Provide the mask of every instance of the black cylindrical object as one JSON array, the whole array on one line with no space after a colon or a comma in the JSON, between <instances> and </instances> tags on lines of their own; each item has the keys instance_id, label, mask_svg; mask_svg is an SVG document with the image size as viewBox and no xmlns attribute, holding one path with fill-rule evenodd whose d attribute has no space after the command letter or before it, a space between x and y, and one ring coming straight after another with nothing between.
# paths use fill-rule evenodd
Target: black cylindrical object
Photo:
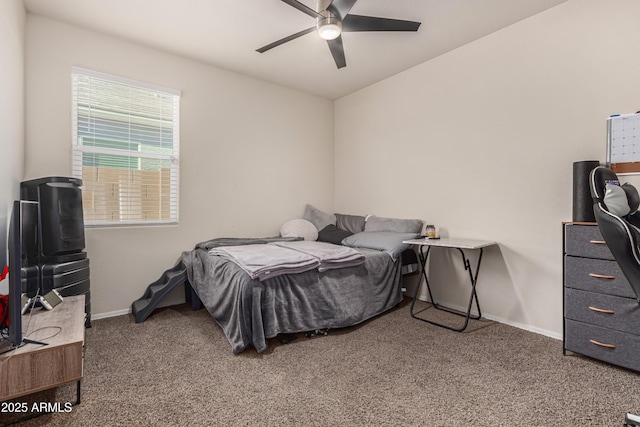
<instances>
[{"instance_id":1,"label":"black cylindrical object","mask_svg":"<svg viewBox=\"0 0 640 427\"><path fill-rule=\"evenodd\" d=\"M85 326L90 327L91 316L89 259L85 251L84 225L82 203L82 180L76 178L55 176L20 182L21 199L38 203L25 204L29 209L27 219L29 223L23 236L26 255L26 266L22 270L22 280L23 292L30 296L37 294L43 295L56 288L63 297L75 295L85 295Z\"/></svg>"},{"instance_id":2,"label":"black cylindrical object","mask_svg":"<svg viewBox=\"0 0 640 427\"><path fill-rule=\"evenodd\" d=\"M593 201L590 193L589 178L590 172L596 167L600 165L599 161L594 160L573 162L573 216L572 220L575 222L596 222L593 210Z\"/></svg>"},{"instance_id":3,"label":"black cylindrical object","mask_svg":"<svg viewBox=\"0 0 640 427\"><path fill-rule=\"evenodd\" d=\"M37 247L27 249L30 266L32 257L37 256L37 262L66 262L82 259L87 256L83 251L85 247L81 187L82 181L76 178L64 177L48 177L21 182L21 199L38 202L39 208L37 239Z\"/></svg>"}]
</instances>

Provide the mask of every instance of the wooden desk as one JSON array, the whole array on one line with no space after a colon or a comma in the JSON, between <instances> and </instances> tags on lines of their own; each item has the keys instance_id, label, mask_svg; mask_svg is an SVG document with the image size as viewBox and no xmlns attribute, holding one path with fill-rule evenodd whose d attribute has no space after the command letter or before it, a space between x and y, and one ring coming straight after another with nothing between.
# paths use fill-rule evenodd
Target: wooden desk
<instances>
[{"instance_id":1,"label":"wooden desk","mask_svg":"<svg viewBox=\"0 0 640 427\"><path fill-rule=\"evenodd\" d=\"M477 279L484 248L490 246L498 244L493 241L465 239L452 239L448 238L434 239L427 239L423 238L405 241L402 243L418 246L423 278L433 307L465 318L464 324L460 327L455 327L416 316L414 312L414 307L421 286L422 280L416 288L410 310L411 316L419 320L438 326L458 332L464 331L468 325L469 319L479 320L481 317L481 313L476 291ZM443 306L434 300L426 271L426 265L429 254L432 247L438 247L455 249L459 251L462 256L463 265L469 274L471 289L469 301L466 313L461 313ZM479 250L479 256L475 271L475 273L472 271L469 259L464 252L465 249L472 250ZM475 299L478 316L471 315L471 310ZM428 249L424 251L425 246Z\"/></svg>"},{"instance_id":2,"label":"wooden desk","mask_svg":"<svg viewBox=\"0 0 640 427\"><path fill-rule=\"evenodd\" d=\"M27 312L23 317L23 331L25 338L46 342L46 346L35 344L24 344L16 350L9 351L0 355L0 402L77 381L77 403L80 403L80 381L83 376L83 348L85 327L84 326L84 295L63 298L63 302L50 311L38 308L31 313Z\"/></svg>"}]
</instances>

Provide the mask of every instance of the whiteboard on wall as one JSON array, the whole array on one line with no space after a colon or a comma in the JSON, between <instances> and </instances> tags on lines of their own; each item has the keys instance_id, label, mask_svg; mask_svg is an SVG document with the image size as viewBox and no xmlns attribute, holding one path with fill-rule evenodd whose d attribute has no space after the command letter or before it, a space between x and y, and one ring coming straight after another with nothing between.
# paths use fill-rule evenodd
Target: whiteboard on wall
<instances>
[{"instance_id":1,"label":"whiteboard on wall","mask_svg":"<svg viewBox=\"0 0 640 427\"><path fill-rule=\"evenodd\" d=\"M640 113L611 116L607 120L607 165L616 173L640 173Z\"/></svg>"}]
</instances>

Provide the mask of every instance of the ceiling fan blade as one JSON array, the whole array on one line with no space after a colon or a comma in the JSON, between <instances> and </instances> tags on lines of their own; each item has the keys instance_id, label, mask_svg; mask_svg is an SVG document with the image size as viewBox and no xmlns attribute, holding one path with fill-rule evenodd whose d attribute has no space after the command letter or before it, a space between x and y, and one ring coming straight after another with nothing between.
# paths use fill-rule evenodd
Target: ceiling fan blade
<instances>
[{"instance_id":1,"label":"ceiling fan blade","mask_svg":"<svg viewBox=\"0 0 640 427\"><path fill-rule=\"evenodd\" d=\"M323 18L323 16L314 10L299 2L295 0L280 0L287 4L312 17L317 18Z\"/></svg>"},{"instance_id":2,"label":"ceiling fan blade","mask_svg":"<svg viewBox=\"0 0 640 427\"><path fill-rule=\"evenodd\" d=\"M333 0L327 8L329 11L343 18L347 15L357 1L358 0Z\"/></svg>"},{"instance_id":3,"label":"ceiling fan blade","mask_svg":"<svg viewBox=\"0 0 640 427\"><path fill-rule=\"evenodd\" d=\"M335 62L338 69L342 68L346 66L346 62L342 40L341 35L337 38L332 40L327 40L328 45Z\"/></svg>"},{"instance_id":4,"label":"ceiling fan blade","mask_svg":"<svg viewBox=\"0 0 640 427\"><path fill-rule=\"evenodd\" d=\"M307 34L316 30L316 27L314 26L296 33L284 38L264 46L256 50L258 52L263 53L273 48Z\"/></svg>"},{"instance_id":5,"label":"ceiling fan blade","mask_svg":"<svg viewBox=\"0 0 640 427\"><path fill-rule=\"evenodd\" d=\"M417 31L421 24L420 22L383 18L367 16L353 15L350 14L345 17L342 22L342 31L347 32L372 31Z\"/></svg>"}]
</instances>

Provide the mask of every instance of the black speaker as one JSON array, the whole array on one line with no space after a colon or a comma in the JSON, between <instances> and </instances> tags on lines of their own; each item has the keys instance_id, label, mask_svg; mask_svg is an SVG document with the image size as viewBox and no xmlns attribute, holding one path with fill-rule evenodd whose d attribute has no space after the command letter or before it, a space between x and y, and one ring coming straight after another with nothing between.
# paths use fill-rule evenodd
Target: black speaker
<instances>
[{"instance_id":1,"label":"black speaker","mask_svg":"<svg viewBox=\"0 0 640 427\"><path fill-rule=\"evenodd\" d=\"M45 262L66 262L82 259L87 256L83 251L85 247L81 186L83 181L75 178L63 177L48 177L21 182L21 199L38 202L38 225L35 231L37 244L33 247L27 247L28 265Z\"/></svg>"},{"instance_id":2,"label":"black speaker","mask_svg":"<svg viewBox=\"0 0 640 427\"><path fill-rule=\"evenodd\" d=\"M593 209L593 201L590 193L589 178L590 172L596 167L600 165L599 161L591 160L587 161L573 162L573 222L596 222Z\"/></svg>"}]
</instances>

